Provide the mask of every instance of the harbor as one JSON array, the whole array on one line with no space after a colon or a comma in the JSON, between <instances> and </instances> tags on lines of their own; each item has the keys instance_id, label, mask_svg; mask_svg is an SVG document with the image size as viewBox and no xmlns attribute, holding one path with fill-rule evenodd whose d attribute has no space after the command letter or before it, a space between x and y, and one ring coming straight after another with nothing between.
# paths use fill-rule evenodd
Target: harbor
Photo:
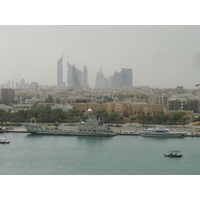
<instances>
[{"instance_id":1,"label":"harbor","mask_svg":"<svg viewBox=\"0 0 200 200\"><path fill-rule=\"evenodd\" d=\"M137 126L131 126L127 124L116 127L115 126L109 127L117 134L115 135L124 136L141 136L145 127ZM172 131L174 130L179 131L185 132L184 136L182 137L200 137L199 127L193 126L185 126L187 127L175 126L175 125L171 127L166 126L162 126L160 127L164 127ZM18 126L20 127L14 127L13 130L8 129L6 132L11 133L28 133L24 127L22 126ZM63 125L59 126L60 131L61 130L72 130L76 129L76 126L70 126ZM154 126L146 126L149 127L156 127Z\"/></svg>"},{"instance_id":2,"label":"harbor","mask_svg":"<svg viewBox=\"0 0 200 200\"><path fill-rule=\"evenodd\" d=\"M1 175L200 175L199 164L200 155L199 152L199 147L200 137L166 138L159 138L122 135L118 135L114 137L59 136L51 135L53 136L35 135L28 133L7 132L0 135L4 137L6 136L10 144L4 145L5 144L0 145L1 153L1 165L0 167ZM164 156L165 153L172 149L176 150L180 150L183 155L182 159L170 159Z\"/></svg>"}]
</instances>

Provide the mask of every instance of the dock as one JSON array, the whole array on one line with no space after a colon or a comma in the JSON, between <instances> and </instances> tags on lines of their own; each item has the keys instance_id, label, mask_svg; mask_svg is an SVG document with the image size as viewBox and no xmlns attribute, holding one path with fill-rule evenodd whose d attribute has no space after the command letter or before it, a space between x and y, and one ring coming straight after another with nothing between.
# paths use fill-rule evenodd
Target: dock
<instances>
[{"instance_id":1,"label":"dock","mask_svg":"<svg viewBox=\"0 0 200 200\"><path fill-rule=\"evenodd\" d=\"M129 135L132 136L130 135L135 136L140 136L141 134L141 133L133 131L116 131L114 132L118 135Z\"/></svg>"},{"instance_id":2,"label":"dock","mask_svg":"<svg viewBox=\"0 0 200 200\"><path fill-rule=\"evenodd\" d=\"M142 131L137 129L138 130L133 130L135 131L128 129L130 130L124 130L120 129L120 130L115 129L114 132L117 134L115 135L124 136L141 136ZM200 132L191 131L187 130L186 134L182 137L200 137ZM21 128L16 128L18 129L10 130L8 130L4 133L28 133L25 129Z\"/></svg>"}]
</instances>

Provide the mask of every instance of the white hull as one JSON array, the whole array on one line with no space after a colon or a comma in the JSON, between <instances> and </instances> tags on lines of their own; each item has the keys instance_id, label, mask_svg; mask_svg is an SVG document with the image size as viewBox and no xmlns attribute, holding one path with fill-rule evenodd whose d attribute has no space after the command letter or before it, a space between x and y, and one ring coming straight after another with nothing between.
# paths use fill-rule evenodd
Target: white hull
<instances>
[{"instance_id":1,"label":"white hull","mask_svg":"<svg viewBox=\"0 0 200 200\"><path fill-rule=\"evenodd\" d=\"M145 134L141 134L141 136L146 137L183 137L184 133L179 133L175 134L177 133L167 134L159 134L147 133L143 133Z\"/></svg>"},{"instance_id":2,"label":"white hull","mask_svg":"<svg viewBox=\"0 0 200 200\"><path fill-rule=\"evenodd\" d=\"M108 126L102 124L104 123L97 121L95 117L91 116L93 117L88 118L88 120L84 123L79 123L76 130L62 130L56 129L50 130L48 126L43 126L36 124L24 124L24 126L27 131L28 132L37 135L59 135L68 136L66 135L73 136L105 136L107 137L112 136L116 136L116 132L115 134Z\"/></svg>"},{"instance_id":3,"label":"white hull","mask_svg":"<svg viewBox=\"0 0 200 200\"><path fill-rule=\"evenodd\" d=\"M112 136L116 136L116 133L112 133L114 132L110 133L106 132L107 133L102 132L98 133L86 132L70 131L44 131L40 132L32 132L32 134L37 135L58 135L63 136L61 135L66 136L108 136L106 137Z\"/></svg>"},{"instance_id":4,"label":"white hull","mask_svg":"<svg viewBox=\"0 0 200 200\"><path fill-rule=\"evenodd\" d=\"M168 129L164 128L160 128L156 127L158 128L149 128L145 129L145 130L141 135L141 136L148 137L182 137L185 135L183 134L187 134L185 132L181 132L171 131Z\"/></svg>"}]
</instances>

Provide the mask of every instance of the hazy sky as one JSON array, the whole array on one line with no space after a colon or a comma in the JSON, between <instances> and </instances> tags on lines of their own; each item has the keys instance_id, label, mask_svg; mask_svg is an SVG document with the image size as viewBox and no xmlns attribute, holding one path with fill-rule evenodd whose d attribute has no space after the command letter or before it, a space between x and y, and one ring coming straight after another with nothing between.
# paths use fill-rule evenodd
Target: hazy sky
<instances>
[{"instance_id":1,"label":"hazy sky","mask_svg":"<svg viewBox=\"0 0 200 200\"><path fill-rule=\"evenodd\" d=\"M123 68L127 66L133 68L133 85L145 85L153 87L166 88L179 86L180 85L186 88L195 88L195 84L200 83L200 26L168 26L122 25L112 26L80 25L32 26L8 26L0 25L0 63L1 75L0 84L4 83L10 80L19 81L23 78L30 83L35 81L43 85L56 85L57 69L57 61L61 56L63 51L64 80L66 83L67 77L67 57L70 64L75 64L81 71L86 64L88 68L88 82L91 87L94 87L96 75L100 68L106 77L113 75L115 71L120 72L122 63Z\"/></svg>"}]
</instances>

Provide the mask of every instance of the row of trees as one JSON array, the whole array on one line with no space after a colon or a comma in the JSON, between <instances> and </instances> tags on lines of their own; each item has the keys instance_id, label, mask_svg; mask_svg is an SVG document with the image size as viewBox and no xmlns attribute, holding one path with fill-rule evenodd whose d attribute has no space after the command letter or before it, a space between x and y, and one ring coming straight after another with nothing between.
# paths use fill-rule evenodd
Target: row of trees
<instances>
[{"instance_id":1,"label":"row of trees","mask_svg":"<svg viewBox=\"0 0 200 200\"><path fill-rule=\"evenodd\" d=\"M166 125L167 124L171 126L173 124L180 124L184 126L190 118L185 116L187 114L184 112L178 112L170 115L165 115L164 113L160 113L153 116L139 115L137 118L138 121L144 126L146 124L162 124Z\"/></svg>"},{"instance_id":2,"label":"row of trees","mask_svg":"<svg viewBox=\"0 0 200 200\"><path fill-rule=\"evenodd\" d=\"M53 123L57 121L58 122L73 122L77 121L81 116L82 118L83 113L76 111L72 109L67 112L63 112L60 108L51 110L51 108L52 107L48 106L44 108L34 107L34 105L31 109L27 110L21 110L17 112L11 113L9 113L3 110L0 110L0 121L1 123L5 123L10 122L15 124L15 123L19 124L20 123L26 122L30 122L31 118L35 117L39 123Z\"/></svg>"},{"instance_id":3,"label":"row of trees","mask_svg":"<svg viewBox=\"0 0 200 200\"><path fill-rule=\"evenodd\" d=\"M12 122L10 123L17 124L26 122L30 122L31 118L35 117L39 123L55 123L53 122L72 123L77 122L81 119L85 120L88 116L84 116L82 112L71 109L67 111L69 112L64 112L60 109L53 109L52 111L50 106L48 106L44 108L39 108L35 103L35 105L30 108L32 109L25 110L21 110L17 112L11 113L9 113L3 110L0 110L0 120L1 124L7 124L7 122ZM179 112L177 113L173 113L173 114L169 116L164 114L164 113L157 114L153 116L139 115L137 118L138 122L142 124L143 126L146 124L170 124L168 125L177 124L181 124L184 126L189 119L190 118L186 117L184 112ZM124 117L126 117L127 116L122 116L117 113L113 113L109 114L105 111L98 111L96 115L98 119L99 118L103 118L101 119L106 123L113 123L119 125L117 124L123 123Z\"/></svg>"},{"instance_id":4,"label":"row of trees","mask_svg":"<svg viewBox=\"0 0 200 200\"><path fill-rule=\"evenodd\" d=\"M55 109L52 110L50 106L48 106L44 108L40 108L35 105L30 109L26 110L21 110L17 112L11 113L9 113L5 111L0 109L0 120L1 124L7 124L7 122L12 122L10 123L17 124L26 122L30 122L31 118L35 117L38 123L53 123L57 121L57 122L68 123L72 123L80 121L80 119L85 120L88 116L84 116L82 112L71 109L67 111L69 112L64 112L60 109L59 108ZM106 111L99 111L96 116L99 118L101 117L105 123L121 123L123 119L123 117L116 113L113 113L109 115Z\"/></svg>"}]
</instances>

